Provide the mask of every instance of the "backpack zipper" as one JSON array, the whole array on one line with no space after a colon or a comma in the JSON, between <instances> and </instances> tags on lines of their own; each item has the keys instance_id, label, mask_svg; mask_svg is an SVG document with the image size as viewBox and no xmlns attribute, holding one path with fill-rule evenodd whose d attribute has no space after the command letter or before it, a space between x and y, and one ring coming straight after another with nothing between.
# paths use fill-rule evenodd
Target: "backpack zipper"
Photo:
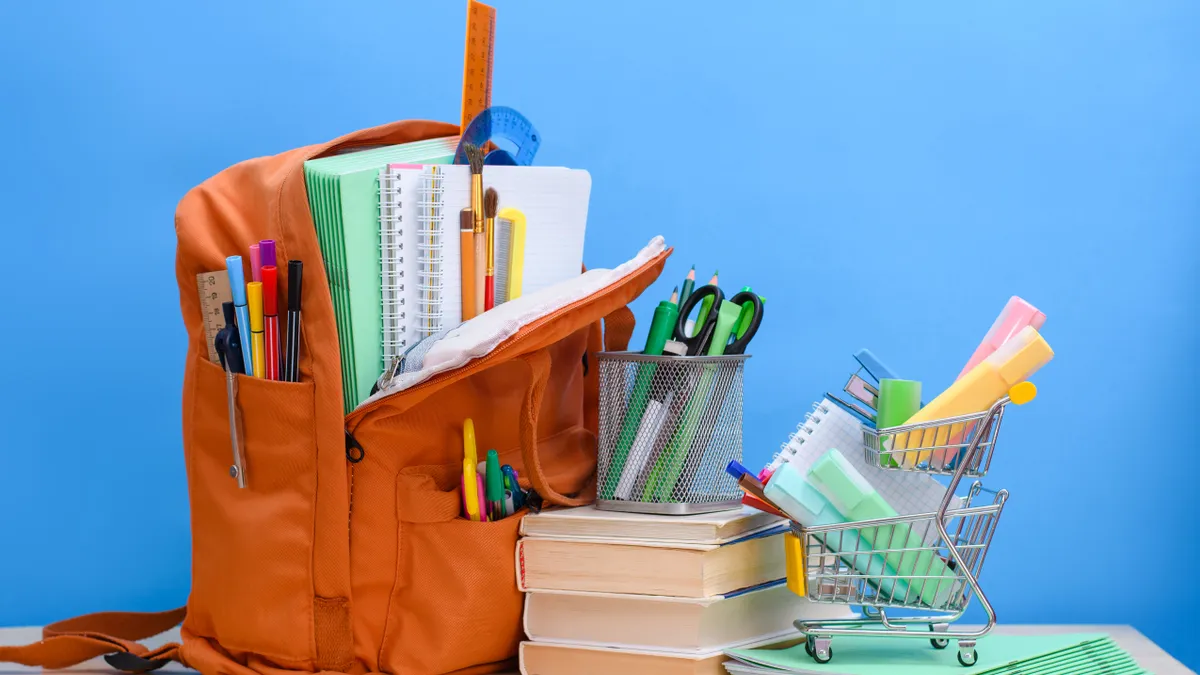
<instances>
[{"instance_id":1,"label":"backpack zipper","mask_svg":"<svg viewBox=\"0 0 1200 675\"><path fill-rule=\"evenodd\" d=\"M596 293L571 303L533 321L521 329L524 334L508 340L487 354L474 360L463 366L434 376L428 380L413 387L392 393L356 409L346 416L345 427L348 439L353 439L352 431L361 424L365 416L379 408L391 398L399 394L418 390L422 387L432 386L444 378L461 374L470 375L483 369L490 362L505 354L528 338L537 329L564 314L588 303L603 299L616 291L628 277L639 272L667 255L669 250L659 254L636 271L614 282ZM361 451L361 446L355 441Z\"/></svg>"}]
</instances>

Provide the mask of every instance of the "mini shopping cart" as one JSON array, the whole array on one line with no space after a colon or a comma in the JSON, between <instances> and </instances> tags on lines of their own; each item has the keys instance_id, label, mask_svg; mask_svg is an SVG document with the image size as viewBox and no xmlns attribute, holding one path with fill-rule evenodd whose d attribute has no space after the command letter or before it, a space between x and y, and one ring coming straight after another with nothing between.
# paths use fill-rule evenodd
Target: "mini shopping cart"
<instances>
[{"instance_id":1,"label":"mini shopping cart","mask_svg":"<svg viewBox=\"0 0 1200 675\"><path fill-rule=\"evenodd\" d=\"M862 429L867 462L883 469L953 476L937 512L805 528L794 522L787 546L789 587L814 602L862 606L861 616L843 620L795 621L795 625L806 638L806 652L820 664L832 660L832 637L846 635L929 640L935 649L946 649L951 639L957 641L959 663L968 667L978 662L977 639L989 633L996 624L996 613L977 582L1009 492L987 490L976 480L962 499L954 496L964 476L982 477L988 470L1005 409L1010 402L1025 403L1037 394L1030 384L1024 383L988 410L976 414L887 429ZM954 630L952 624L962 616L974 594L986 612L987 624L976 631Z\"/></svg>"}]
</instances>

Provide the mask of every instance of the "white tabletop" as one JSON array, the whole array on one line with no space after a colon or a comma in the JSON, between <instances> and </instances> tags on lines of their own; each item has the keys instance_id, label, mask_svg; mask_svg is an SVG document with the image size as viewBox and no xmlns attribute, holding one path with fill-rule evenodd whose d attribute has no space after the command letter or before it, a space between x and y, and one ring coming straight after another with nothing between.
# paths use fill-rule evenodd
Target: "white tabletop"
<instances>
[{"instance_id":1,"label":"white tabletop","mask_svg":"<svg viewBox=\"0 0 1200 675\"><path fill-rule=\"evenodd\" d=\"M996 633L1013 635L1098 632L1110 634L1117 644L1130 653L1142 667L1156 675L1196 675L1132 627L1123 625L1025 625L1007 626L1001 625L996 628ZM0 645L17 645L35 642L41 638L41 628L0 628ZM93 672L111 675L115 672L100 657L69 670L76 672ZM150 648L179 638L178 631L174 630L144 642ZM0 663L0 674L36 672L40 669ZM155 672L162 673L190 673L194 672L173 663Z\"/></svg>"}]
</instances>

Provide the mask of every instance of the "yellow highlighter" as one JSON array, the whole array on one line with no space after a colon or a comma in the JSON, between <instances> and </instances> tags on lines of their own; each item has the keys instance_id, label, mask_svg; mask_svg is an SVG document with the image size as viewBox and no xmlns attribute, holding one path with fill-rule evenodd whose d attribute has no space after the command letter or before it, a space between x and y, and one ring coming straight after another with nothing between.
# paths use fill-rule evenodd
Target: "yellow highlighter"
<instances>
[{"instance_id":1,"label":"yellow highlighter","mask_svg":"<svg viewBox=\"0 0 1200 675\"><path fill-rule=\"evenodd\" d=\"M263 295L262 282L248 282L247 287L247 299L249 307L250 327L252 344L253 376L260 378L264 377L265 369L265 349Z\"/></svg>"},{"instance_id":2,"label":"yellow highlighter","mask_svg":"<svg viewBox=\"0 0 1200 675\"><path fill-rule=\"evenodd\" d=\"M1053 358L1053 350L1033 326L1027 326L904 423L910 425L985 411L1008 392L1011 388L1027 379ZM960 423L928 429L897 434L892 450L902 450L908 448L931 448L947 445L952 437L961 438L965 424ZM910 468L928 461L933 453L933 449L904 453L900 461L904 467Z\"/></svg>"}]
</instances>

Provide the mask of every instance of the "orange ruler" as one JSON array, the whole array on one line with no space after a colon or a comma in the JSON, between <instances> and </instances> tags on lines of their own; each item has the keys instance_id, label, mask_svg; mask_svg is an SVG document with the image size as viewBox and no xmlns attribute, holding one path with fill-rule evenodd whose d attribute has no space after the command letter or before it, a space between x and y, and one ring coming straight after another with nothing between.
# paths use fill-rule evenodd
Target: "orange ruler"
<instances>
[{"instance_id":1,"label":"orange ruler","mask_svg":"<svg viewBox=\"0 0 1200 675\"><path fill-rule=\"evenodd\" d=\"M461 117L460 129L465 130L472 120L491 105L492 75L495 32L495 8L474 0L469 0L468 4Z\"/></svg>"}]
</instances>

